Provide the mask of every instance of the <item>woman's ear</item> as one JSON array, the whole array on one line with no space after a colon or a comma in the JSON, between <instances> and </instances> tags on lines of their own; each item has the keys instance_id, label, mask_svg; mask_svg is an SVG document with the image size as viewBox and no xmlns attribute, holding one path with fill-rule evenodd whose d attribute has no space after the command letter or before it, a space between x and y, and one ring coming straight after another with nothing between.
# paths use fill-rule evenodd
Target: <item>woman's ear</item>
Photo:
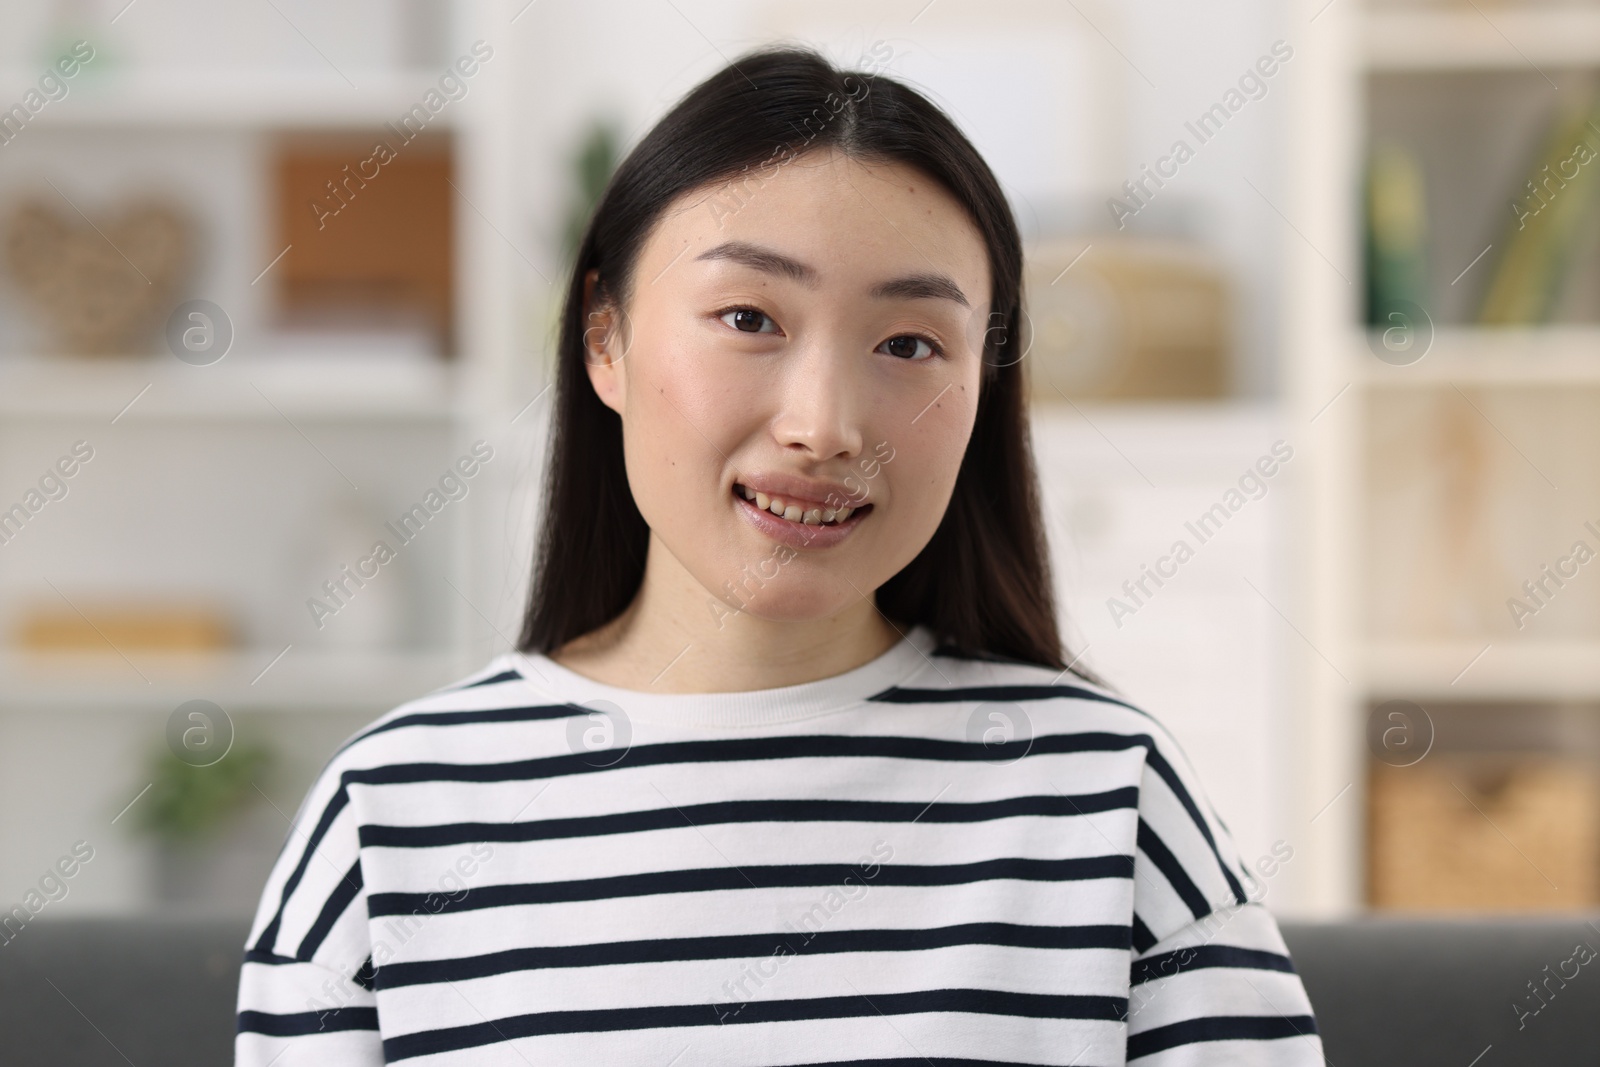
<instances>
[{"instance_id":1,"label":"woman's ear","mask_svg":"<svg viewBox=\"0 0 1600 1067\"><path fill-rule=\"evenodd\" d=\"M584 327L582 339L584 361L592 385L602 402L620 414L625 400L625 375L621 366L630 333L622 329L624 315L616 306L600 281L597 268L586 272L584 283Z\"/></svg>"}]
</instances>

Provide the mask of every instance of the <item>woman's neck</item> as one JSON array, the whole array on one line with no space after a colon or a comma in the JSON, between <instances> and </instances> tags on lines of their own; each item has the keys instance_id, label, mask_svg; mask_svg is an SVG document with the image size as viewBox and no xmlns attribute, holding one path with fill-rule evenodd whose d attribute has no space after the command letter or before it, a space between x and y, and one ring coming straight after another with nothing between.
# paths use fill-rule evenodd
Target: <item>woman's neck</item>
<instances>
[{"instance_id":1,"label":"woman's neck","mask_svg":"<svg viewBox=\"0 0 1600 1067\"><path fill-rule=\"evenodd\" d=\"M652 534L644 579L638 594L626 610L610 622L550 653L550 658L568 669L603 683L621 688L662 692L734 692L795 685L841 674L873 660L893 647L904 635L878 611L870 593L831 615L808 618L778 619L759 617L709 593Z\"/></svg>"}]
</instances>

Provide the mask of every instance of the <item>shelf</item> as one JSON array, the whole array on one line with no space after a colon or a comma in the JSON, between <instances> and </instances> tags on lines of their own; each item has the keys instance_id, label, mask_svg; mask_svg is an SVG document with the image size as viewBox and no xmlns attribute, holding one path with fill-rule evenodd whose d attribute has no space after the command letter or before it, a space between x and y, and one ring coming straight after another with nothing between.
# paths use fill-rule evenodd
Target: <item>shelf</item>
<instances>
[{"instance_id":1,"label":"shelf","mask_svg":"<svg viewBox=\"0 0 1600 1067\"><path fill-rule=\"evenodd\" d=\"M281 648L219 653L162 653L130 651L126 660L112 653L0 653L0 707L15 710L41 709L87 711L130 708L173 708L191 699L211 700L227 710L365 710L375 715L446 685L467 673L450 653L433 651L377 652L312 650L292 647L278 659Z\"/></svg>"},{"instance_id":2,"label":"shelf","mask_svg":"<svg viewBox=\"0 0 1600 1067\"><path fill-rule=\"evenodd\" d=\"M1368 68L1381 71L1480 70L1541 68L1547 73L1553 68L1600 65L1600 11L1587 8L1556 8L1513 10L1488 6L1481 12L1474 7L1458 10L1390 10L1365 13L1364 48Z\"/></svg>"},{"instance_id":3,"label":"shelf","mask_svg":"<svg viewBox=\"0 0 1600 1067\"><path fill-rule=\"evenodd\" d=\"M1536 328L1486 328L1454 327L1437 331L1430 349L1417 363L1401 366L1386 364L1371 354L1361 333L1352 340L1351 375L1369 386L1388 389L1457 385L1553 387L1562 386L1600 386L1600 326L1573 325Z\"/></svg>"},{"instance_id":4,"label":"shelf","mask_svg":"<svg viewBox=\"0 0 1600 1067\"><path fill-rule=\"evenodd\" d=\"M222 129L289 127L380 127L387 122L396 124L437 84L441 71L347 71L354 86L334 72L300 74L212 71L178 74L151 72L97 72L88 67L72 84L69 96L50 105L44 117L52 128L91 127L212 127ZM428 130L454 125L466 98L449 102L425 123ZM38 74L11 70L0 73L0 84L28 84Z\"/></svg>"},{"instance_id":5,"label":"shelf","mask_svg":"<svg viewBox=\"0 0 1600 1067\"><path fill-rule=\"evenodd\" d=\"M1552 641L1530 642L1447 641L1410 643L1381 643L1368 646L1365 658L1367 694L1378 699L1394 698L1456 700L1488 699L1505 700L1600 700L1600 641Z\"/></svg>"},{"instance_id":6,"label":"shelf","mask_svg":"<svg viewBox=\"0 0 1600 1067\"><path fill-rule=\"evenodd\" d=\"M443 421L455 412L455 368L446 362L396 359L322 359L261 357L203 367L188 366L168 357L0 359L0 421L100 418L121 423L166 420L319 420L374 419Z\"/></svg>"}]
</instances>

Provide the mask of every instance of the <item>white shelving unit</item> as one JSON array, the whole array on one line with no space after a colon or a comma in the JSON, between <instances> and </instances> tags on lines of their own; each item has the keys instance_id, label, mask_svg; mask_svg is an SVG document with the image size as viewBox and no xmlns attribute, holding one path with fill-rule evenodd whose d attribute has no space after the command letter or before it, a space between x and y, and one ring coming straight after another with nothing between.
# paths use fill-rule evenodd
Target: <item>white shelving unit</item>
<instances>
[{"instance_id":1,"label":"white shelving unit","mask_svg":"<svg viewBox=\"0 0 1600 1067\"><path fill-rule=\"evenodd\" d=\"M1461 386L1522 386L1546 388L1569 386L1600 387L1600 328L1554 325L1542 328L1488 330L1457 327L1439 328L1427 355L1412 365L1398 366L1375 360L1361 338L1346 358L1352 378L1359 377L1367 387L1377 389L1448 388L1451 383Z\"/></svg>"},{"instance_id":2,"label":"white shelving unit","mask_svg":"<svg viewBox=\"0 0 1600 1067\"><path fill-rule=\"evenodd\" d=\"M206 276L199 283L265 302L252 278L271 259L266 145L279 134L376 131L403 118L474 39L487 38L500 51L426 127L451 137L454 196L454 358L295 356L264 350L258 314L236 314L234 348L219 363L195 368L165 354L74 359L14 350L0 354L0 511L79 437L93 442L96 457L0 551L0 623L11 624L21 598L147 596L177 586L233 609L243 640L219 652L26 653L5 637L0 653L0 718L12 743L0 756L0 869L5 886L27 885L71 832L98 846L97 876L74 888L73 909L127 911L148 907L149 858L112 818L140 791L145 753L160 747L167 716L185 700L206 699L290 744L290 778L313 774L336 741L390 708L477 669L515 636L529 480L538 470L546 404L537 402L545 366L524 332L544 315L545 286L523 284L531 275L509 152L516 130L515 78L505 32L516 9L497 0L449 4L451 26L438 63L410 69L352 71L354 87L333 71L85 69L66 99L52 102L5 151L42 176L98 187L81 166L87 154L161 142L136 162L150 173L166 165L192 188L226 190L192 207L210 235ZM302 606L322 572L285 549L313 539L328 500L361 501L364 544L389 536L381 526L422 496L479 439L496 455L379 578L415 625L393 644L356 640L324 645ZM209 148L233 161L227 173L207 174ZM292 781L274 802L284 812L297 802ZM38 72L12 70L8 84L27 84ZM106 201L75 200L90 213Z\"/></svg>"},{"instance_id":3,"label":"white shelving unit","mask_svg":"<svg viewBox=\"0 0 1600 1067\"><path fill-rule=\"evenodd\" d=\"M1600 641L1546 640L1517 644L1458 641L1372 644L1367 648L1364 665L1367 689L1374 698L1454 700L1464 699L1558 701L1595 699L1600 693Z\"/></svg>"},{"instance_id":4,"label":"white shelving unit","mask_svg":"<svg viewBox=\"0 0 1600 1067\"><path fill-rule=\"evenodd\" d=\"M313 419L330 421L411 420L447 423L458 417L456 369L440 361L330 360L273 359L248 365L222 363L198 370L169 359L62 360L43 357L35 359L11 358L0 364L0 418L16 424L82 419L127 422Z\"/></svg>"},{"instance_id":5,"label":"white shelving unit","mask_svg":"<svg viewBox=\"0 0 1600 1067\"><path fill-rule=\"evenodd\" d=\"M58 128L69 127L88 131L100 128L250 129L375 127L400 120L417 101L421 91L437 80L440 70L428 66L411 70L362 71L356 84L348 83L331 71L311 73L213 69L197 73L124 69L108 74L89 63L70 81L68 96L50 103L36 121ZM38 71L13 67L0 69L0 84L26 85L38 78ZM428 128L452 125L456 116L449 106L429 118Z\"/></svg>"},{"instance_id":6,"label":"white shelving unit","mask_svg":"<svg viewBox=\"0 0 1600 1067\"><path fill-rule=\"evenodd\" d=\"M1516 75L1532 80L1578 68L1600 68L1600 9L1586 6L1408 6L1305 3L1294 42L1301 80L1292 89L1290 198L1281 207L1294 229L1286 234L1288 261L1287 403L1309 442L1302 474L1309 475L1291 539L1298 556L1296 687L1303 722L1296 760L1301 825L1306 826L1307 862L1290 873L1307 914L1330 916L1359 910L1364 905L1366 712L1371 702L1400 698L1422 701L1527 703L1600 700L1600 641L1577 638L1504 640L1498 636L1419 640L1381 639L1369 633L1366 610L1370 560L1367 421L1374 404L1403 391L1455 389L1497 395L1544 390L1553 395L1600 389L1600 329L1583 323L1497 330L1439 322L1428 354L1409 366L1391 366L1373 357L1362 329L1362 179L1367 140L1364 113L1375 78ZM1442 218L1429 225L1460 225L1465 220Z\"/></svg>"},{"instance_id":7,"label":"white shelving unit","mask_svg":"<svg viewBox=\"0 0 1600 1067\"><path fill-rule=\"evenodd\" d=\"M1585 7L1530 4L1522 8L1494 5L1453 7L1440 9L1374 6L1350 17L1360 20L1358 63L1374 71L1462 71L1593 65L1600 57L1600 11Z\"/></svg>"},{"instance_id":8,"label":"white shelving unit","mask_svg":"<svg viewBox=\"0 0 1600 1067\"><path fill-rule=\"evenodd\" d=\"M392 706L426 693L459 667L451 651L413 653L300 651L263 649L209 654L131 653L126 661L114 655L62 653L0 657L0 677L4 678L8 706L68 713L75 709L116 707L167 711L201 694L226 709L275 712L310 710L371 714L374 706Z\"/></svg>"}]
</instances>

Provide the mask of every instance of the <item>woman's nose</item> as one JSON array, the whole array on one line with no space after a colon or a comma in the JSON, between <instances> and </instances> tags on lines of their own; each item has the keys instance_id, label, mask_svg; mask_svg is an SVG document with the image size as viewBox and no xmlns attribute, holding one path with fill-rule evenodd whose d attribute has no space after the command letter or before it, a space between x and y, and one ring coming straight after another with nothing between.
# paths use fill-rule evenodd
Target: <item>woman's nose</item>
<instances>
[{"instance_id":1,"label":"woman's nose","mask_svg":"<svg viewBox=\"0 0 1600 1067\"><path fill-rule=\"evenodd\" d=\"M780 389L772 431L780 446L805 448L817 460L860 453L864 436L860 418L870 409L872 399L864 368L864 358L838 343L821 341L790 352L791 358L779 379Z\"/></svg>"}]
</instances>

